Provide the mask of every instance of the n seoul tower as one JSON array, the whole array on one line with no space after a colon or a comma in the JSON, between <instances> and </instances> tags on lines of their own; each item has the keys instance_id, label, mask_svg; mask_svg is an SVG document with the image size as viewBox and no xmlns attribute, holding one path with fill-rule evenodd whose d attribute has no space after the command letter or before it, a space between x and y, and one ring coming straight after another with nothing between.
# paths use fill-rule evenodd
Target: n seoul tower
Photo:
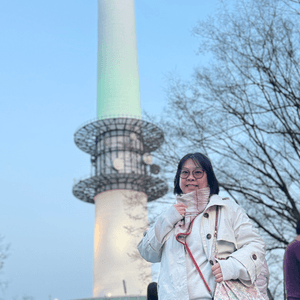
<instances>
[{"instance_id":1,"label":"n seoul tower","mask_svg":"<svg viewBox=\"0 0 300 300\"><path fill-rule=\"evenodd\" d=\"M167 190L167 184L157 176L160 167L152 164L152 157L150 153L157 149L163 142L164 138L163 133L158 127L141 119L137 50L134 8L134 0L98 0L98 64L97 87L97 120L86 124L75 132L74 139L77 146L85 152L91 155L92 176L78 182L73 188L73 194L78 198L83 201L95 204L94 259L94 279L93 298L109 297L121 299L130 296L145 296L147 284L141 280L141 271L146 275L151 275L150 265L141 270L140 263L131 259L130 254L134 253L141 236L136 236L128 231L147 226L148 220L144 208L147 202L155 200L166 194Z\"/></svg>"}]
</instances>

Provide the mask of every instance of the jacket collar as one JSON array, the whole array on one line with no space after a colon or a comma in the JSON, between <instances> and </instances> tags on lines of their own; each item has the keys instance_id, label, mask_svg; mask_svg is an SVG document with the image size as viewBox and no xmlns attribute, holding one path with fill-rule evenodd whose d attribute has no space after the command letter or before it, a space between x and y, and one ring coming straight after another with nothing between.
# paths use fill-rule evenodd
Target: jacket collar
<instances>
[{"instance_id":1,"label":"jacket collar","mask_svg":"<svg viewBox=\"0 0 300 300\"><path fill-rule=\"evenodd\" d=\"M218 195L215 194L211 196L208 204L206 208L204 209L206 210L211 207L214 206L225 206L226 204L226 202L224 202L223 198Z\"/></svg>"}]
</instances>

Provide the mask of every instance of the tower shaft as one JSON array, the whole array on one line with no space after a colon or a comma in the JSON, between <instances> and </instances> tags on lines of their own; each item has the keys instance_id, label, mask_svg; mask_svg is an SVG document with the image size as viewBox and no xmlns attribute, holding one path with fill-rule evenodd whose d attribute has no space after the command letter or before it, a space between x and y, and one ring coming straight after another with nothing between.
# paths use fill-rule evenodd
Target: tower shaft
<instances>
[{"instance_id":1,"label":"tower shaft","mask_svg":"<svg viewBox=\"0 0 300 300\"><path fill-rule=\"evenodd\" d=\"M139 279L144 275L151 277L150 263L141 269L142 259L133 259L141 232L136 237L129 229L145 228L147 224L147 215L145 211L148 196L141 192L123 189L117 189L103 192L96 195L94 199L96 207L95 224L94 275L94 296L111 296L128 294L133 295L140 295L145 293L147 286ZM141 118L137 47L136 36L134 6L134 0L98 0L98 72L97 77L97 116L98 120L110 118ZM109 153L105 156L104 152L98 159L101 173L108 169L107 165L111 166L119 159L124 165L119 171L124 174L128 171L129 165L126 165L126 159L132 166L136 164L139 154L113 150L109 148ZM125 138L114 131L116 135L111 137L105 137L103 142L119 148L126 143ZM135 196L139 198L140 204L133 208L129 202L136 202ZM141 219L137 222L131 214L135 211ZM139 168L133 168L132 172L137 172ZM101 150L101 145L97 147ZM111 134L107 132L106 136ZM107 145L103 147L108 149Z\"/></svg>"},{"instance_id":2,"label":"tower shaft","mask_svg":"<svg viewBox=\"0 0 300 300\"><path fill-rule=\"evenodd\" d=\"M140 96L139 85L138 62L135 21L134 8L134 0L98 0L98 62L97 95L97 118L100 120L106 118L119 118L117 117L141 118Z\"/></svg>"}]
</instances>

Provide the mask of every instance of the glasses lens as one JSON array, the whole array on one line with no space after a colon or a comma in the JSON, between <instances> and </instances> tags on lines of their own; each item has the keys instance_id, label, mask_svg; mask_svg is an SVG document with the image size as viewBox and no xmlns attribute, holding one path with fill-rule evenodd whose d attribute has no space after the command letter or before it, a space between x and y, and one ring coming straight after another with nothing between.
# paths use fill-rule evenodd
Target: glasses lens
<instances>
[{"instance_id":1,"label":"glasses lens","mask_svg":"<svg viewBox=\"0 0 300 300\"><path fill-rule=\"evenodd\" d=\"M184 179L185 179L189 176L190 172L187 170L181 170L180 175L181 178Z\"/></svg>"},{"instance_id":2,"label":"glasses lens","mask_svg":"<svg viewBox=\"0 0 300 300\"><path fill-rule=\"evenodd\" d=\"M204 171L201 169L195 169L193 173L195 178L199 179L202 178L203 174L204 176Z\"/></svg>"}]
</instances>

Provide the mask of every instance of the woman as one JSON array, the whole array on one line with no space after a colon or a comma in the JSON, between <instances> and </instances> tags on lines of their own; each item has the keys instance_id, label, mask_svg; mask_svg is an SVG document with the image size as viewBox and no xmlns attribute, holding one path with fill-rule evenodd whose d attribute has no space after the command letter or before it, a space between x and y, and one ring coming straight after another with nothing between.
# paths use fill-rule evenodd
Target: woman
<instances>
[{"instance_id":1,"label":"woman","mask_svg":"<svg viewBox=\"0 0 300 300\"><path fill-rule=\"evenodd\" d=\"M265 244L251 223L243 209L232 200L225 200L218 196L219 190L219 185L214 173L210 160L204 155L199 153L185 155L179 163L174 182L174 192L177 196L177 202L159 216L153 227L147 231L138 246L138 250L143 258L152 263L161 262L158 284L158 295L160 300L183 300L212 299L216 283L224 280L237 279L248 286L255 281L260 273L265 257ZM213 244L216 213L216 206L218 206L218 231L216 243L218 261L214 260L212 248ZM184 245L185 240L203 276L203 281Z\"/></svg>"}]
</instances>

